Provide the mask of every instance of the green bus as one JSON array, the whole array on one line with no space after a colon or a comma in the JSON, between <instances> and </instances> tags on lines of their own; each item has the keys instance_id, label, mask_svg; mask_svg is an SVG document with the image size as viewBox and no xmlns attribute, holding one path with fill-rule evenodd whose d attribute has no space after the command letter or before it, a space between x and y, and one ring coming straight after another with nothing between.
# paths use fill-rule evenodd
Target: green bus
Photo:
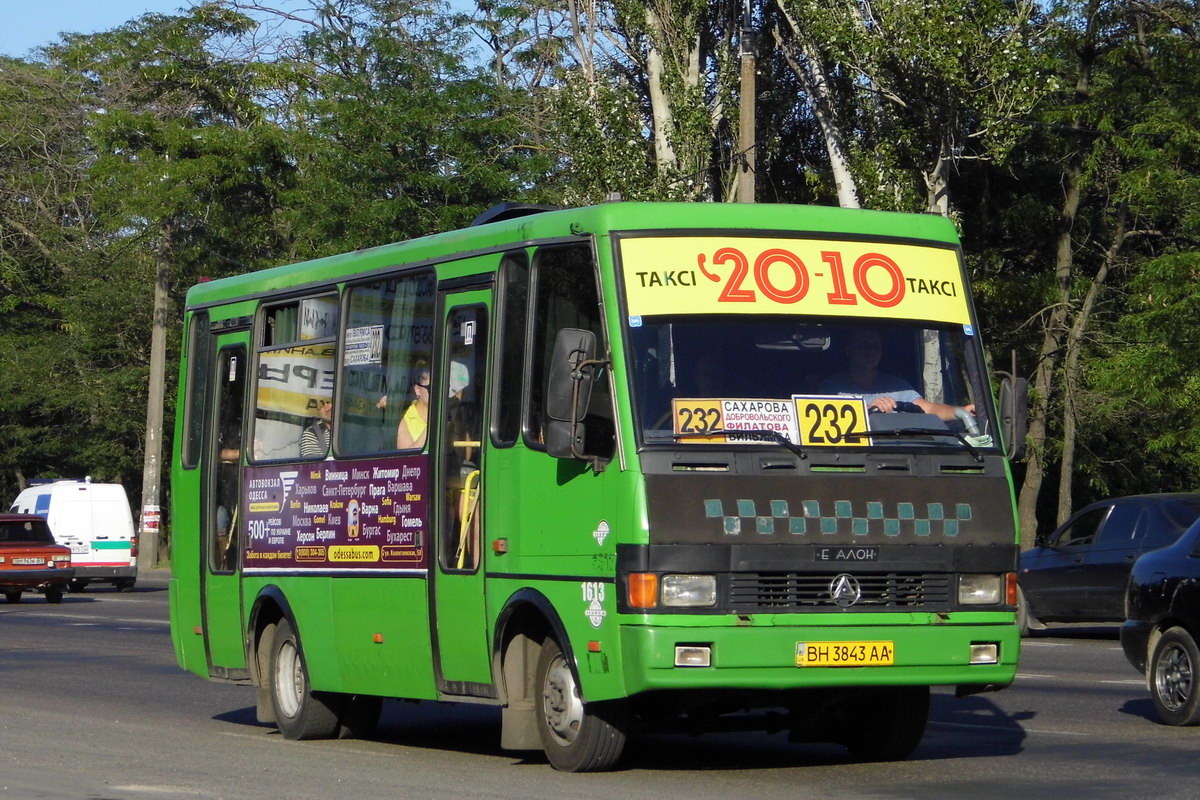
<instances>
[{"instance_id":1,"label":"green bus","mask_svg":"<svg viewBox=\"0 0 1200 800\"><path fill-rule=\"evenodd\" d=\"M485 703L501 707L501 748L540 751L561 771L603 770L616 764L629 733L651 730L785 729L798 741L834 741L862 759L903 759L920 743L933 685L968 693L1005 687L1014 679L1020 644L1015 618L1016 528L1008 456L1023 395L1004 382L994 401L956 232L945 218L820 207L616 202L582 209L498 206L466 229L199 284L187 293L172 478L171 637L180 666L207 678L256 686L258 718L295 740L371 733L385 698Z\"/></svg>"}]
</instances>

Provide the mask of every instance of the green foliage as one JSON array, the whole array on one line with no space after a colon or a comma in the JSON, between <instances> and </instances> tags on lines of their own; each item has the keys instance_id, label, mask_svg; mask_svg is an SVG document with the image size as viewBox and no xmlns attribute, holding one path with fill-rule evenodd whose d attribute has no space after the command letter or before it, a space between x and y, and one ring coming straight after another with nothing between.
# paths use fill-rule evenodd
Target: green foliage
<instances>
[{"instance_id":1,"label":"green foliage","mask_svg":"<svg viewBox=\"0 0 1200 800\"><path fill-rule=\"evenodd\" d=\"M20 477L90 474L135 485L141 460L153 274L161 257L171 264L171 347L178 339L179 302L186 287L197 280L459 227L503 199L582 205L619 193L627 199L726 199L738 164L737 79L742 4L733 0L612 0L568 5L541 0L477 0L477 14L422 0L301 0L283 28L262 7L254 18L221 0L172 16L150 14L98 35L68 37L48 48L40 62L0 59L0 488L9 496ZM907 0L873 5L845 0L755 0L754 21L759 30L756 158L760 200L836 203L824 140L810 102L774 36L777 26L791 54L820 60L865 206L924 210L935 179L943 179L960 227L994 366L1007 369L1013 350L1026 377L1038 362L1053 308L1075 319L1101 265L1111 267L1084 332L1078 376L1077 500L1107 493L1197 486L1200 473L1200 425L1188 411L1200 399L1196 288L1200 237L1200 12L1185 4L1093 0ZM1071 232L1065 297L1055 272L1066 173L1076 166L1083 195ZM1048 475L1062 454L1065 373L1049 387ZM1078 91L1080 54L1095 56L1085 91ZM782 22L781 7L798 20L805 50Z\"/></svg>"}]
</instances>

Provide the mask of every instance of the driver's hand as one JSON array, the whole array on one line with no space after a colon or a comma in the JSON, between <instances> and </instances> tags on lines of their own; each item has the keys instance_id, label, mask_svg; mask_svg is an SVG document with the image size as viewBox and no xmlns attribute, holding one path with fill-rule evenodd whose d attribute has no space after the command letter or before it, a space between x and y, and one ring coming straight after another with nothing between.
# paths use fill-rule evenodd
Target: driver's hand
<instances>
[{"instance_id":1,"label":"driver's hand","mask_svg":"<svg viewBox=\"0 0 1200 800\"><path fill-rule=\"evenodd\" d=\"M887 395L882 395L872 400L870 408L886 413L890 413L896 411L896 399Z\"/></svg>"}]
</instances>

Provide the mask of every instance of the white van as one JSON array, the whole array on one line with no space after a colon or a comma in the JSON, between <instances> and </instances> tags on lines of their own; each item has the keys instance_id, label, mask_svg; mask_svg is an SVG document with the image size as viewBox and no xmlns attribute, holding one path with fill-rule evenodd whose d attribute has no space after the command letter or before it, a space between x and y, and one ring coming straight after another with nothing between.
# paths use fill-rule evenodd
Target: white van
<instances>
[{"instance_id":1,"label":"white van","mask_svg":"<svg viewBox=\"0 0 1200 800\"><path fill-rule=\"evenodd\" d=\"M82 591L90 582L101 581L110 582L122 592L133 589L137 574L137 540L130 506L124 488L119 484L93 483L87 480L61 480L31 486L20 493L10 508L10 512L36 514L46 519L57 543L71 548L74 577L69 586L72 591Z\"/></svg>"}]
</instances>

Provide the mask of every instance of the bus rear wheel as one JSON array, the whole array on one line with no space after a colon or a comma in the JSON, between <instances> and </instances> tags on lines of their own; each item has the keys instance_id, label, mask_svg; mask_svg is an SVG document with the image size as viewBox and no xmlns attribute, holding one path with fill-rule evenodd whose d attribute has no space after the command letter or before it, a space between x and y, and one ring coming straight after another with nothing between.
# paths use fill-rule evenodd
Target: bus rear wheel
<instances>
[{"instance_id":1,"label":"bus rear wheel","mask_svg":"<svg viewBox=\"0 0 1200 800\"><path fill-rule=\"evenodd\" d=\"M625 745L625 705L621 702L583 704L576 674L556 641L549 637L542 646L537 667L537 696L535 702L538 728L544 751L553 768L568 772L589 772L609 769L619 760Z\"/></svg>"},{"instance_id":2,"label":"bus rear wheel","mask_svg":"<svg viewBox=\"0 0 1200 800\"><path fill-rule=\"evenodd\" d=\"M926 686L905 687L901 686L866 693L857 704L857 721L851 723L853 732L845 743L852 756L862 761L892 761L906 758L915 750L924 735L929 711L930 689Z\"/></svg>"},{"instance_id":3,"label":"bus rear wheel","mask_svg":"<svg viewBox=\"0 0 1200 800\"><path fill-rule=\"evenodd\" d=\"M312 691L301 646L290 622L284 618L275 627L270 645L268 676L271 697L279 730L286 738L296 740L330 738L340 729L338 716L329 698Z\"/></svg>"}]
</instances>

